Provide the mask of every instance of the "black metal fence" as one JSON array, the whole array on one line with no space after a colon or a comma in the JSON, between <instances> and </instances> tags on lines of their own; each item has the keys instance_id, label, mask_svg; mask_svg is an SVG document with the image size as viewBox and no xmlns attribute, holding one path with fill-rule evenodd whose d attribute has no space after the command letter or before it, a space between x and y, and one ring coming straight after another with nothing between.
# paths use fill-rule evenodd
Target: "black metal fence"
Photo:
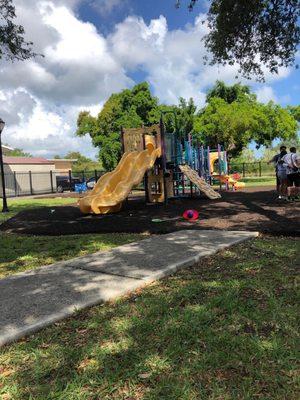
<instances>
[{"instance_id":1,"label":"black metal fence","mask_svg":"<svg viewBox=\"0 0 300 400\"><path fill-rule=\"evenodd\" d=\"M14 197L30 195L34 195L56 193L62 178L66 178L67 180L64 185L64 190L74 190L75 185L78 181L85 182L91 179L98 180L100 176L106 172L104 171L93 170L95 171L81 172L69 172L65 174L58 173L57 171L39 172L34 172L30 171L26 172L6 172L4 175L5 179L6 195L8 197ZM2 185L0 181L0 198L3 196Z\"/></svg>"},{"instance_id":2,"label":"black metal fence","mask_svg":"<svg viewBox=\"0 0 300 400\"><path fill-rule=\"evenodd\" d=\"M73 171L72 174L71 173L71 171L69 171L69 175L72 175L73 178L79 179L83 182L86 182L90 180L90 179L94 179L97 181L101 176L107 172L108 171L100 170L94 170L90 171Z\"/></svg>"},{"instance_id":3,"label":"black metal fence","mask_svg":"<svg viewBox=\"0 0 300 400\"><path fill-rule=\"evenodd\" d=\"M14 197L30 195L48 194L57 192L59 179L61 179L62 174L55 171L41 172L11 172L5 173L5 177L6 193L7 197ZM275 176L274 166L266 163L258 161L259 162L243 163L229 163L229 174L239 173L242 178L249 177L271 177ZM74 190L74 183L81 182L97 181L106 171L95 170L91 171L72 172L62 175L68 179L68 183L64 189L65 190ZM2 187L0 181L0 197L2 197Z\"/></svg>"},{"instance_id":4,"label":"black metal fence","mask_svg":"<svg viewBox=\"0 0 300 400\"><path fill-rule=\"evenodd\" d=\"M56 178L57 174L55 171L43 172L30 172L8 172L4 174L5 179L6 195L8 197L13 197L38 194L55 193L56 191ZM0 182L0 198L3 194L2 188L2 184Z\"/></svg>"},{"instance_id":5,"label":"black metal fence","mask_svg":"<svg viewBox=\"0 0 300 400\"><path fill-rule=\"evenodd\" d=\"M268 176L272 177L275 176L275 170L273 165L266 162L256 161L258 162L240 163L235 163L233 162L228 164L229 174L238 173L244 178L245 177L259 177Z\"/></svg>"}]
</instances>

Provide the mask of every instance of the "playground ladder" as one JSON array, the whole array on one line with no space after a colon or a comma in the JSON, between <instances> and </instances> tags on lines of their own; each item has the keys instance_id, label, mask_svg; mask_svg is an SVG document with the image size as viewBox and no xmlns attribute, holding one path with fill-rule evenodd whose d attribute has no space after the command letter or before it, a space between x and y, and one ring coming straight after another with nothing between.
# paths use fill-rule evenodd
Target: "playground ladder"
<instances>
[{"instance_id":1,"label":"playground ladder","mask_svg":"<svg viewBox=\"0 0 300 400\"><path fill-rule=\"evenodd\" d=\"M204 193L209 199L216 199L221 198L221 197L220 193L216 192L205 180L198 175L198 173L187 165L180 165L179 167L182 172L186 175L188 179L196 185L200 191Z\"/></svg>"}]
</instances>

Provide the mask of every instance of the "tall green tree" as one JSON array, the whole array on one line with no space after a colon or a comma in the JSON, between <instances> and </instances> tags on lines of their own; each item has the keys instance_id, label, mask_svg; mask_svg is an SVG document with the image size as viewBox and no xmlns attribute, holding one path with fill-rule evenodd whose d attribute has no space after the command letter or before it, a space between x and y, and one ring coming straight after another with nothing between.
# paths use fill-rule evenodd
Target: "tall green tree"
<instances>
[{"instance_id":1,"label":"tall green tree","mask_svg":"<svg viewBox=\"0 0 300 400\"><path fill-rule=\"evenodd\" d=\"M159 115L156 117L159 118L161 113L162 113L167 132L177 132L178 137L182 139L186 138L188 134L193 133L194 127L194 121L195 115L197 108L192 97L188 101L180 96L178 105L167 106L163 105L159 105Z\"/></svg>"},{"instance_id":2,"label":"tall green tree","mask_svg":"<svg viewBox=\"0 0 300 400\"><path fill-rule=\"evenodd\" d=\"M110 170L115 167L120 157L121 149L120 133L121 127L132 128L139 127L143 125L148 126L159 121L159 113L158 99L151 94L149 84L145 82L136 85L131 89L126 89L119 93L111 95L96 118L92 116L86 111L80 113L78 118L77 125L78 128L76 133L79 137L88 134L92 139L94 146L99 147L99 156L105 169Z\"/></svg>"},{"instance_id":3,"label":"tall green tree","mask_svg":"<svg viewBox=\"0 0 300 400\"><path fill-rule=\"evenodd\" d=\"M298 106L288 106L287 109L293 116L298 122L300 125L300 105L296 105Z\"/></svg>"},{"instance_id":4,"label":"tall green tree","mask_svg":"<svg viewBox=\"0 0 300 400\"><path fill-rule=\"evenodd\" d=\"M237 155L252 141L257 142L257 147L263 146L270 146L273 140L278 138L285 140L295 138L297 129L297 122L292 114L286 109L272 102L264 104L258 102L255 95L251 93L249 88L238 84L231 87L221 84L217 82L216 86L209 92L207 105L200 111L195 119L194 125L195 135L197 139L210 146L216 146L217 143L224 145L233 156Z\"/></svg>"},{"instance_id":5,"label":"tall green tree","mask_svg":"<svg viewBox=\"0 0 300 400\"><path fill-rule=\"evenodd\" d=\"M241 152L240 154L239 154L235 157L231 159L231 163L237 164L246 163L251 163L257 161L257 159L255 156L254 150L249 148L244 148Z\"/></svg>"},{"instance_id":6,"label":"tall green tree","mask_svg":"<svg viewBox=\"0 0 300 400\"><path fill-rule=\"evenodd\" d=\"M216 97L220 98L224 100L229 104L235 101L241 101L246 99L249 100L254 100L256 99L255 95L250 92L250 87L246 85L241 85L239 82L231 86L227 85L222 81L217 80L215 84L207 93L206 97L206 101L209 103L212 98Z\"/></svg>"},{"instance_id":7,"label":"tall green tree","mask_svg":"<svg viewBox=\"0 0 300 400\"><path fill-rule=\"evenodd\" d=\"M76 160L73 164L73 172L92 171L93 171L97 169L99 170L103 168L102 167L99 162L94 161L91 159L83 155L79 152L70 152L64 157L67 159L71 159Z\"/></svg>"},{"instance_id":8,"label":"tall green tree","mask_svg":"<svg viewBox=\"0 0 300 400\"><path fill-rule=\"evenodd\" d=\"M21 149L17 148L12 149L14 150L9 151L9 156L20 157L32 157L32 155L30 153L26 152Z\"/></svg>"},{"instance_id":9,"label":"tall green tree","mask_svg":"<svg viewBox=\"0 0 300 400\"><path fill-rule=\"evenodd\" d=\"M239 72L247 78L254 74L260 80L264 79L263 66L272 73L278 73L279 68L292 66L295 62L295 56L300 40L300 29L299 25L300 9L300 0L210 0L207 20L209 32L204 39L206 47L212 54L211 64L233 65L238 64L240 68ZM177 8L182 3L187 4L190 11L194 8L198 0L176 0Z\"/></svg>"},{"instance_id":10,"label":"tall green tree","mask_svg":"<svg viewBox=\"0 0 300 400\"><path fill-rule=\"evenodd\" d=\"M15 7L13 4L12 0L0 0L0 59L4 58L11 61L16 60L25 60L33 57L37 55L32 48L33 43L26 41L24 37L25 33L24 27L15 23L16 16Z\"/></svg>"},{"instance_id":11,"label":"tall green tree","mask_svg":"<svg viewBox=\"0 0 300 400\"><path fill-rule=\"evenodd\" d=\"M249 87L239 84L228 86L222 82L218 82L208 93L206 106L198 112L193 99L187 100L181 98L178 105L159 105L157 98L152 96L148 84L144 83L135 86L131 90L127 89L110 97L97 117L93 117L86 111L80 113L77 122L78 126L77 135L81 136L89 134L95 147L99 147L99 155L105 169L110 170L115 167L121 155L121 148L120 131L121 127L132 128L158 123L162 112L163 113L167 131L172 132L177 131L178 136L183 140L191 132L194 139L199 141L206 145L214 147L219 143L224 145L233 156L238 156L241 152L251 141L255 141L258 147L271 145L274 139L288 140L295 138L297 129L297 122L294 116L297 111L283 108L271 102L267 104L259 103ZM175 128L175 114L177 122L177 129Z\"/></svg>"}]
</instances>

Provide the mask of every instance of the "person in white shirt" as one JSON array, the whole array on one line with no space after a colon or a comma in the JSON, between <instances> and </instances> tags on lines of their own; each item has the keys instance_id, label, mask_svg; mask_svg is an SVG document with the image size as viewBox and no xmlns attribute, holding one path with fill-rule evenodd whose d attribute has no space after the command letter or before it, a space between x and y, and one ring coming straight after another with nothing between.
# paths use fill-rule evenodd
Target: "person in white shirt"
<instances>
[{"instance_id":1,"label":"person in white shirt","mask_svg":"<svg viewBox=\"0 0 300 400\"><path fill-rule=\"evenodd\" d=\"M295 198L295 197L299 196L300 192L300 156L297 152L295 147L291 147L290 149L290 153L284 156L282 160L286 166L287 170L287 190L288 198L291 199Z\"/></svg>"}]
</instances>

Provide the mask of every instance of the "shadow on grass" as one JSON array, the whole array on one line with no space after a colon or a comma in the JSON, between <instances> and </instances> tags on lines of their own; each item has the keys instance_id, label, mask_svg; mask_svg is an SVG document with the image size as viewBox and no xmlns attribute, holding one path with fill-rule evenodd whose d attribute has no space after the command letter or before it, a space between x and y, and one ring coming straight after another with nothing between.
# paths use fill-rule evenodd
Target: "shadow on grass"
<instances>
[{"instance_id":1,"label":"shadow on grass","mask_svg":"<svg viewBox=\"0 0 300 400\"><path fill-rule=\"evenodd\" d=\"M3 393L13 394L13 399L146 399L183 400L204 399L296 399L296 390L294 386L296 376L295 335L296 331L297 295L295 284L297 239L278 239L276 245L272 239L258 239L253 242L237 246L213 258L209 258L194 266L115 303L94 307L16 344L4 349L1 358L3 371L10 371L2 384Z\"/></svg>"},{"instance_id":2,"label":"shadow on grass","mask_svg":"<svg viewBox=\"0 0 300 400\"><path fill-rule=\"evenodd\" d=\"M96 234L63 236L64 237L55 236L50 237L44 236L32 236L9 234L0 234L0 246L1 250L0 257L0 278L15 273L35 268L62 260L66 260L75 257L103 250L108 250L114 247L134 241L139 239L143 236L136 234Z\"/></svg>"},{"instance_id":3,"label":"shadow on grass","mask_svg":"<svg viewBox=\"0 0 300 400\"><path fill-rule=\"evenodd\" d=\"M20 199L17 198L13 199L8 199L8 204L9 212L5 213L0 213L0 224L12 217L18 213L25 210L34 208L34 209L42 207L55 206L68 204L72 203L76 203L76 199L72 198L60 198L46 199L48 198L34 199L30 198L26 199Z\"/></svg>"}]
</instances>

